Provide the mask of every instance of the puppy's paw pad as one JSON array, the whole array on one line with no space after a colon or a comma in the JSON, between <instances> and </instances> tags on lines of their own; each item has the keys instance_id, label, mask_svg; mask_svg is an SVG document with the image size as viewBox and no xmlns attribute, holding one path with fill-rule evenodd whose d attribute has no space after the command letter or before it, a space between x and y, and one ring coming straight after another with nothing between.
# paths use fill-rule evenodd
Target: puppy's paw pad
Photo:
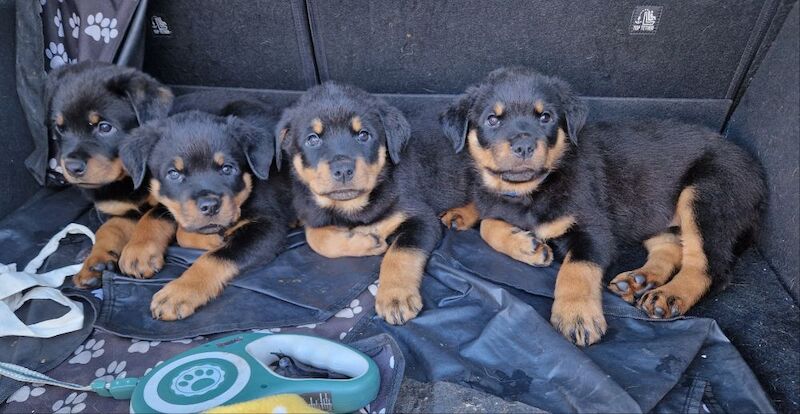
<instances>
[{"instance_id":1,"label":"puppy's paw pad","mask_svg":"<svg viewBox=\"0 0 800 414\"><path fill-rule=\"evenodd\" d=\"M587 346L599 341L605 333L607 329L607 325L602 310L602 305L589 300L580 301L576 300L562 300L557 298L553 305L551 316L551 324L564 336L572 342L580 346Z\"/></svg>"},{"instance_id":2,"label":"puppy's paw pad","mask_svg":"<svg viewBox=\"0 0 800 414\"><path fill-rule=\"evenodd\" d=\"M609 283L608 287L610 291L619 296L629 303L633 303L648 291L659 285L656 283L657 278L651 276L647 273L640 269L632 271L620 273Z\"/></svg>"},{"instance_id":3,"label":"puppy's paw pad","mask_svg":"<svg viewBox=\"0 0 800 414\"><path fill-rule=\"evenodd\" d=\"M197 308L206 301L202 293L189 286L185 286L177 280L171 282L166 285L153 296L150 307L152 316L156 320L171 321L183 319L193 314Z\"/></svg>"},{"instance_id":4,"label":"puppy's paw pad","mask_svg":"<svg viewBox=\"0 0 800 414\"><path fill-rule=\"evenodd\" d=\"M379 286L376 296L376 303L375 305L377 314L388 323L394 325L401 325L417 316L423 306L421 297L417 289L409 288L390 288L386 289Z\"/></svg>"},{"instance_id":5,"label":"puppy's paw pad","mask_svg":"<svg viewBox=\"0 0 800 414\"><path fill-rule=\"evenodd\" d=\"M140 243L132 242L125 246L120 257L119 264L120 270L125 274L138 278L149 278L162 269L164 265L164 255L165 247L159 245L155 243L144 242Z\"/></svg>"},{"instance_id":6,"label":"puppy's paw pad","mask_svg":"<svg viewBox=\"0 0 800 414\"><path fill-rule=\"evenodd\" d=\"M638 302L638 307L647 313L650 318L657 319L664 319L677 317L683 315L687 310L684 304L686 303L679 295L675 295L662 289L657 289L646 292Z\"/></svg>"}]
</instances>

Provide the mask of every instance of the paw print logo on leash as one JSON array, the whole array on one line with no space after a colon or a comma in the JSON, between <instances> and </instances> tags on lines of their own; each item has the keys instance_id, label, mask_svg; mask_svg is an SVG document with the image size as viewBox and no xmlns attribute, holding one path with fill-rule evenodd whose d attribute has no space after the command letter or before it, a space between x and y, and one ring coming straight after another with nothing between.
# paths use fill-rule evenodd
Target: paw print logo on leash
<instances>
[{"instance_id":1,"label":"paw print logo on leash","mask_svg":"<svg viewBox=\"0 0 800 414\"><path fill-rule=\"evenodd\" d=\"M188 396L202 395L217 388L225 380L225 373L220 367L210 364L204 364L206 365L194 366L182 372L173 379L171 387L172 391L179 395Z\"/></svg>"},{"instance_id":2,"label":"paw print logo on leash","mask_svg":"<svg viewBox=\"0 0 800 414\"><path fill-rule=\"evenodd\" d=\"M101 37L105 43L109 43L111 38L112 39L117 37L119 33L116 28L117 24L117 19L104 17L103 13L99 12L93 15L89 15L86 20L87 26L84 30L84 33L90 36L96 41L100 41Z\"/></svg>"}]
</instances>

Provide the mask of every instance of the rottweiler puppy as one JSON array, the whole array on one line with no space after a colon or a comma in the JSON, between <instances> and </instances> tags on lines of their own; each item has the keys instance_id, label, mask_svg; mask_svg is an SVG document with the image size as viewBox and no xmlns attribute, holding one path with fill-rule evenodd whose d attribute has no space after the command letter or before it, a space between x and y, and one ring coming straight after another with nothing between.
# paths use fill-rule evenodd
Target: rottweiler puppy
<instances>
[{"instance_id":1,"label":"rottweiler puppy","mask_svg":"<svg viewBox=\"0 0 800 414\"><path fill-rule=\"evenodd\" d=\"M649 255L643 267L616 276L608 287L629 302L636 302L651 318L672 318L686 313L713 285L725 286L734 258L750 240L765 202L765 182L759 165L742 150L708 129L665 120L622 125L585 125L588 110L565 82L521 67L493 71L482 84L470 88L440 117L446 134L458 149L466 145L476 174L476 203L482 219L480 230L485 241L495 249L521 261L528 261L542 241L551 242L566 255L557 276L551 322L562 334L581 346L597 342L606 331L601 300L603 274L623 244L643 243Z\"/></svg>"},{"instance_id":2,"label":"rottweiler puppy","mask_svg":"<svg viewBox=\"0 0 800 414\"><path fill-rule=\"evenodd\" d=\"M282 151L291 163L293 182L293 204L305 229L307 240L311 248L325 257L377 255L386 252L381 264L376 304L377 314L392 324L401 324L415 317L422 308L419 286L428 257L441 237L440 216L449 210L467 205L470 200L466 157L451 150L439 131L420 131L413 135L408 122L399 110L360 89L351 86L330 82L310 89L291 107L284 111L276 130L280 147L276 151L279 164Z\"/></svg>"},{"instance_id":3,"label":"rottweiler puppy","mask_svg":"<svg viewBox=\"0 0 800 414\"><path fill-rule=\"evenodd\" d=\"M208 249L180 277L168 283L151 299L151 311L154 319L175 320L189 317L195 310L220 294L226 283L238 274L271 261L283 245L289 226L295 219L291 206L289 175L271 171L275 147L273 131L275 119L256 102L241 101L231 103L223 111L226 117L198 111L184 112L140 127L121 149L121 157L137 188L141 188L145 177L149 176L149 192L166 210L160 219L177 221L178 244Z\"/></svg>"},{"instance_id":4,"label":"rottweiler puppy","mask_svg":"<svg viewBox=\"0 0 800 414\"><path fill-rule=\"evenodd\" d=\"M115 268L120 256L126 257L125 246L132 240L134 247L159 242L160 223L148 223L148 219L142 220L144 227L139 230L135 229L138 220L157 203L144 188L134 189L133 182L125 170L119 156L119 145L128 138L131 131L150 120L166 117L173 101L173 96L169 89L151 77L137 70L104 63L87 61L72 65L66 65L51 73L46 84L45 103L47 116L46 124L58 148L57 160L63 169L65 179L80 188L85 195L94 202L96 209L110 217L97 231L95 244L81 270L72 280L79 287L94 287L99 285L102 270ZM163 265L163 259L147 259L147 272L152 273ZM127 256L137 256L132 248Z\"/></svg>"}]
</instances>

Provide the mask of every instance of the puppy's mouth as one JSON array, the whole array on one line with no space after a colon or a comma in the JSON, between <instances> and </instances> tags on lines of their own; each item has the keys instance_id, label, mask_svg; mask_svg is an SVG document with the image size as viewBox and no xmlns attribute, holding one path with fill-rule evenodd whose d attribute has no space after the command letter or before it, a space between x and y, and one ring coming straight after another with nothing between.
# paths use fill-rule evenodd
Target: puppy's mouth
<instances>
[{"instance_id":1,"label":"puppy's mouth","mask_svg":"<svg viewBox=\"0 0 800 414\"><path fill-rule=\"evenodd\" d=\"M322 194L324 196L333 200L340 201L346 201L354 199L366 193L366 191L354 189L347 189L343 190L338 190L329 192Z\"/></svg>"},{"instance_id":2,"label":"puppy's mouth","mask_svg":"<svg viewBox=\"0 0 800 414\"><path fill-rule=\"evenodd\" d=\"M523 169L519 170L489 171L491 172L503 180L512 183L523 183L533 181L544 177L547 173L547 169Z\"/></svg>"},{"instance_id":3,"label":"puppy's mouth","mask_svg":"<svg viewBox=\"0 0 800 414\"><path fill-rule=\"evenodd\" d=\"M222 231L228 227L218 224L209 224L207 225L193 229L186 229L187 231L195 233L206 234L216 234Z\"/></svg>"}]
</instances>

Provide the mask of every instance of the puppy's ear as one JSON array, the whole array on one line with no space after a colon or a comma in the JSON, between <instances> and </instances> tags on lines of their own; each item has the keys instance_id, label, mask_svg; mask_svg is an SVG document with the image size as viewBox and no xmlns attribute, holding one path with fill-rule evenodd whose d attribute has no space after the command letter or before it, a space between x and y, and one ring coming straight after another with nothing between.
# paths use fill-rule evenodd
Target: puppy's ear
<instances>
[{"instance_id":1,"label":"puppy's ear","mask_svg":"<svg viewBox=\"0 0 800 414\"><path fill-rule=\"evenodd\" d=\"M295 115L293 108L286 108L283 112L275 128L275 147L274 149L276 166L279 171L282 164L282 155L284 151L288 151L291 145L291 138L292 120Z\"/></svg>"},{"instance_id":2,"label":"puppy's ear","mask_svg":"<svg viewBox=\"0 0 800 414\"><path fill-rule=\"evenodd\" d=\"M584 126L586 122L588 114L588 109L586 105L572 89L568 83L559 79L555 79L554 85L557 89L560 97L563 113L563 119L565 119L566 123L568 137L574 144L578 145L578 135Z\"/></svg>"},{"instance_id":3,"label":"puppy's ear","mask_svg":"<svg viewBox=\"0 0 800 414\"><path fill-rule=\"evenodd\" d=\"M465 94L460 96L450 105L446 111L439 116L439 120L445 135L451 142L456 153L460 152L464 146L469 125L469 113L476 99L477 91L474 87L468 89Z\"/></svg>"},{"instance_id":4,"label":"puppy's ear","mask_svg":"<svg viewBox=\"0 0 800 414\"><path fill-rule=\"evenodd\" d=\"M170 89L157 81L149 75L133 69L129 69L111 78L108 83L108 86L111 91L128 99L133 107L140 125L154 119L161 119L167 117L172 106L174 96Z\"/></svg>"},{"instance_id":5,"label":"puppy's ear","mask_svg":"<svg viewBox=\"0 0 800 414\"><path fill-rule=\"evenodd\" d=\"M383 126L385 132L388 149L391 158L394 164L399 164L402 151L411 137L411 127L404 115L398 109L381 101L380 116Z\"/></svg>"},{"instance_id":6,"label":"puppy's ear","mask_svg":"<svg viewBox=\"0 0 800 414\"><path fill-rule=\"evenodd\" d=\"M147 172L147 162L153 149L161 138L161 128L153 123L137 128L125 139L120 147L119 155L126 170L132 178L135 189L138 189L141 185Z\"/></svg>"},{"instance_id":7,"label":"puppy's ear","mask_svg":"<svg viewBox=\"0 0 800 414\"><path fill-rule=\"evenodd\" d=\"M226 122L229 134L235 138L243 150L251 170L256 177L263 180L267 180L274 156L275 149L274 136L269 129L260 127L255 124L233 116L228 116Z\"/></svg>"}]
</instances>

